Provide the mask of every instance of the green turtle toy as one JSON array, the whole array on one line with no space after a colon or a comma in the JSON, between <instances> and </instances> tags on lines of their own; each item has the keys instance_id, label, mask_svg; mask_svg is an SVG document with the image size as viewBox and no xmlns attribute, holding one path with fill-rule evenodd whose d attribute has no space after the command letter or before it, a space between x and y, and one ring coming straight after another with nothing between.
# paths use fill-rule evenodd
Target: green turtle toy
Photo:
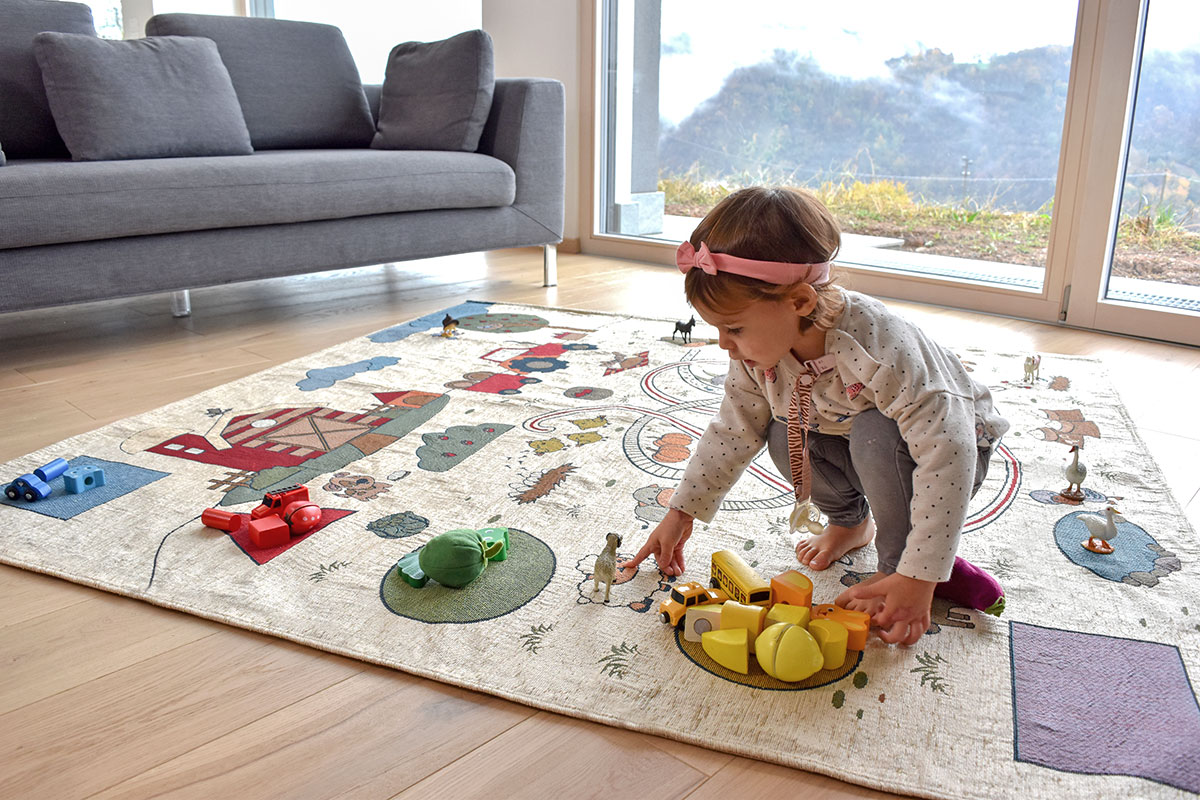
<instances>
[{"instance_id":1,"label":"green turtle toy","mask_svg":"<svg viewBox=\"0 0 1200 800\"><path fill-rule=\"evenodd\" d=\"M469 529L459 529L445 532L431 539L419 552L419 566L425 575L443 585L456 588L464 587L479 577L484 571L489 560L498 555L504 547L504 541L486 541L478 531Z\"/></svg>"}]
</instances>

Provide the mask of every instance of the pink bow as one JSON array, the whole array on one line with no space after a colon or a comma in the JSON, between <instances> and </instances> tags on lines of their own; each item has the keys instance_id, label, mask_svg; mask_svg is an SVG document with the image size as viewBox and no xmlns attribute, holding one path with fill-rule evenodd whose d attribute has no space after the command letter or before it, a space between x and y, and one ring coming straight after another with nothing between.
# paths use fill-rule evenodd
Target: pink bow
<instances>
[{"instance_id":1,"label":"pink bow","mask_svg":"<svg viewBox=\"0 0 1200 800\"><path fill-rule=\"evenodd\" d=\"M690 269L698 267L704 272L710 275L715 275L718 270L716 262L712 254L707 247L706 243L702 242L698 251L693 246L690 241L685 240L677 250L676 260L679 270L686 274Z\"/></svg>"}]
</instances>

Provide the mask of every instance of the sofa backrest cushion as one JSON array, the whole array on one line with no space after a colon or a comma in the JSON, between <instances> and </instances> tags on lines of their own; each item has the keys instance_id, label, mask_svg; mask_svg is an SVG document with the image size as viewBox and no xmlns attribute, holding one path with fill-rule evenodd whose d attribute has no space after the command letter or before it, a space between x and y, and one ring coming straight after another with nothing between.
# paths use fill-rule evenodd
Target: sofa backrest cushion
<instances>
[{"instance_id":1,"label":"sofa backrest cushion","mask_svg":"<svg viewBox=\"0 0 1200 800\"><path fill-rule=\"evenodd\" d=\"M484 30L473 30L436 42L408 42L397 45L390 53L385 73L376 134L370 146L383 149L476 150L490 111L495 84L492 40Z\"/></svg>"},{"instance_id":2,"label":"sofa backrest cushion","mask_svg":"<svg viewBox=\"0 0 1200 800\"><path fill-rule=\"evenodd\" d=\"M0 139L9 158L58 158L67 156L67 149L57 131L45 94L41 74L34 55L33 36L41 31L57 31L95 36L91 10L86 4L54 0L6 0L0 10Z\"/></svg>"},{"instance_id":3,"label":"sofa backrest cushion","mask_svg":"<svg viewBox=\"0 0 1200 800\"><path fill-rule=\"evenodd\" d=\"M374 123L353 58L340 30L331 25L266 18L217 16L173 13L153 16L145 25L148 36L180 35L212 38L230 75L255 150L299 148L368 147L374 134Z\"/></svg>"},{"instance_id":4,"label":"sofa backrest cushion","mask_svg":"<svg viewBox=\"0 0 1200 800\"><path fill-rule=\"evenodd\" d=\"M34 52L41 69L48 99L57 127L74 161L193 156L244 155L252 152L250 137L231 81L213 41L198 37L152 37L121 42L68 33L45 32L34 36Z\"/></svg>"}]
</instances>

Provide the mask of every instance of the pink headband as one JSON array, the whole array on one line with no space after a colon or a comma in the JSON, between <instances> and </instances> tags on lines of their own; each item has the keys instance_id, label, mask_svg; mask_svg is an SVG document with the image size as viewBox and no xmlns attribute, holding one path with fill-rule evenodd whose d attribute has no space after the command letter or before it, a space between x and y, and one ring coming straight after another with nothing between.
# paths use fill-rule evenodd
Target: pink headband
<instances>
[{"instance_id":1,"label":"pink headband","mask_svg":"<svg viewBox=\"0 0 1200 800\"><path fill-rule=\"evenodd\" d=\"M829 276L830 262L803 264L745 259L727 254L710 252L704 241L697 252L689 241L685 241L677 248L676 262L680 271L686 273L697 267L707 274L714 275L719 271L745 276L773 284L784 285L801 282L812 284L824 283Z\"/></svg>"}]
</instances>

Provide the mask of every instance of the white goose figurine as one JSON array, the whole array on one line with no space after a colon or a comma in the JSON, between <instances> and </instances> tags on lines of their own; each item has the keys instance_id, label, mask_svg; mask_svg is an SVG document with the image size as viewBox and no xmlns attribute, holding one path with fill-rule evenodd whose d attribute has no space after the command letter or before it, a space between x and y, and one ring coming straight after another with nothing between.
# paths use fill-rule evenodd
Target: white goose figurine
<instances>
[{"instance_id":1,"label":"white goose figurine","mask_svg":"<svg viewBox=\"0 0 1200 800\"><path fill-rule=\"evenodd\" d=\"M1085 497L1081 486L1087 475L1087 467L1079 461L1080 446L1072 445L1069 452L1073 455L1073 461L1065 468L1064 473L1070 485L1059 494L1070 501L1082 501Z\"/></svg>"},{"instance_id":2,"label":"white goose figurine","mask_svg":"<svg viewBox=\"0 0 1200 800\"><path fill-rule=\"evenodd\" d=\"M1109 505L1105 510L1105 518L1101 518L1097 515L1083 515L1079 517L1089 530L1089 539L1081 544L1085 549L1100 554L1111 554L1114 549L1110 542L1118 537L1118 530L1115 523L1125 521L1119 510L1113 505Z\"/></svg>"}]
</instances>

